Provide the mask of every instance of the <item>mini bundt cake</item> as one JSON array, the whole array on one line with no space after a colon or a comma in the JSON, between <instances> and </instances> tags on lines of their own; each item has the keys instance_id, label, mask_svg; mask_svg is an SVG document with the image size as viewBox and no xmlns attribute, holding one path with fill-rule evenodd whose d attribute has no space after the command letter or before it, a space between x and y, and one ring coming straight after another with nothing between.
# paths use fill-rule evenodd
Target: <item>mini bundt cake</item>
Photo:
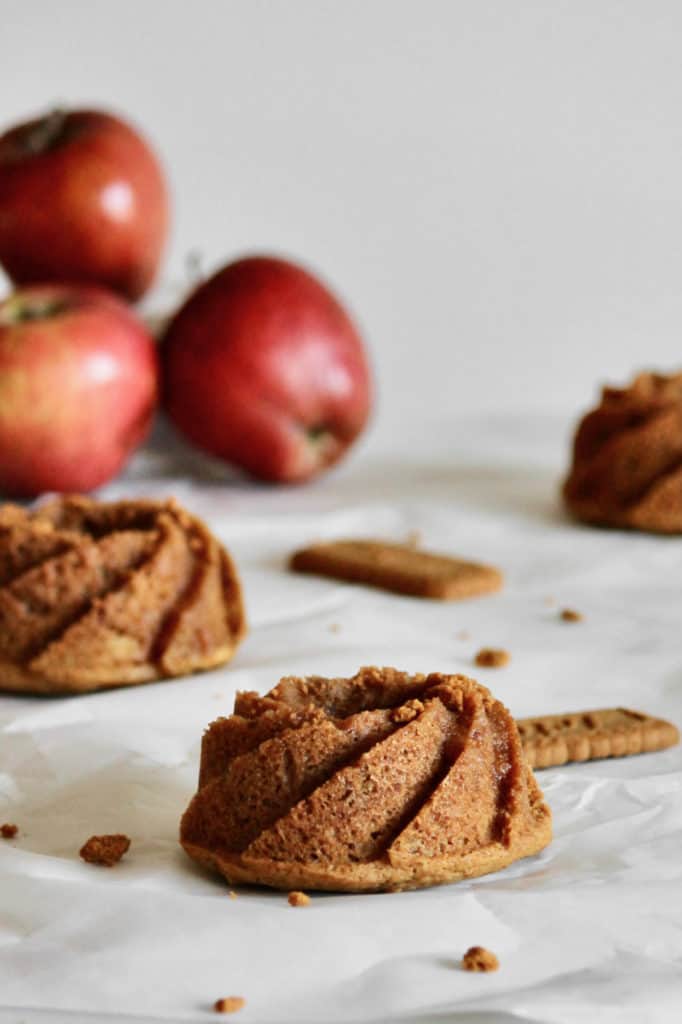
<instances>
[{"instance_id":1,"label":"mini bundt cake","mask_svg":"<svg viewBox=\"0 0 682 1024\"><path fill-rule=\"evenodd\" d=\"M393 669L363 668L351 679L285 678L265 698L249 692L237 694L233 716L216 720L203 735L199 787L181 822L181 843L192 858L223 873L231 883L248 882L280 888L349 891L401 890L454 881L495 871L548 845L551 837L551 814L525 760L516 726L507 709L475 681L460 675L409 675Z\"/></svg>"},{"instance_id":2,"label":"mini bundt cake","mask_svg":"<svg viewBox=\"0 0 682 1024\"><path fill-rule=\"evenodd\" d=\"M105 504L81 497L65 497L31 511L11 504L0 507L0 689L33 693L80 692L180 675L220 665L230 659L245 630L240 584L231 558L203 524L173 501L129 501Z\"/></svg>"},{"instance_id":3,"label":"mini bundt cake","mask_svg":"<svg viewBox=\"0 0 682 1024\"><path fill-rule=\"evenodd\" d=\"M572 466L563 490L566 504L575 517L591 524L629 528L661 533L682 533L682 373L666 376L653 373L641 373L627 389L604 388L599 406L587 414L579 424L574 441Z\"/></svg>"}]
</instances>

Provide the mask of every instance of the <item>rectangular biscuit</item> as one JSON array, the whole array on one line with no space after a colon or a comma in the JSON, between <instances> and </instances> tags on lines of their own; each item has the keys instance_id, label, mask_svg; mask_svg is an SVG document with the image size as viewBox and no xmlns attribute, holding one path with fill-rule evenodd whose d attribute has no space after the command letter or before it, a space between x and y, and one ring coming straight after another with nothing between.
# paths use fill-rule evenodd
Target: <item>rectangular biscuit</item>
<instances>
[{"instance_id":1,"label":"rectangular biscuit","mask_svg":"<svg viewBox=\"0 0 682 1024\"><path fill-rule=\"evenodd\" d=\"M638 711L622 708L612 708L555 715L547 715L517 720L517 726L528 763L535 769L601 758L616 757L663 750L679 743L679 731L673 724Z\"/></svg>"},{"instance_id":2,"label":"rectangular biscuit","mask_svg":"<svg viewBox=\"0 0 682 1024\"><path fill-rule=\"evenodd\" d=\"M319 543L296 551L290 559L289 568L295 572L322 575L345 581L360 583L407 595L444 600L456 600L492 593L501 589L503 576L496 568L422 550L409 545L372 540L353 539Z\"/></svg>"}]
</instances>

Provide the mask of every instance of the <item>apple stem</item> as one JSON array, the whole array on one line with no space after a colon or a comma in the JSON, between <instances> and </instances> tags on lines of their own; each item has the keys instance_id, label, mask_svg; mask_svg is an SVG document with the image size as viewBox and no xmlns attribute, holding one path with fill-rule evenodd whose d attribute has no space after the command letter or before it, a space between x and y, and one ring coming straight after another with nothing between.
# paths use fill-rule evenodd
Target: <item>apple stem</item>
<instances>
[{"instance_id":1,"label":"apple stem","mask_svg":"<svg viewBox=\"0 0 682 1024\"><path fill-rule=\"evenodd\" d=\"M66 109L57 107L38 120L22 139L24 149L34 156L51 149L63 134L67 115Z\"/></svg>"},{"instance_id":2,"label":"apple stem","mask_svg":"<svg viewBox=\"0 0 682 1024\"><path fill-rule=\"evenodd\" d=\"M329 428L325 425L321 425L317 426L309 427L306 430L306 434L310 442L314 443L318 443L323 440L327 436L329 435Z\"/></svg>"},{"instance_id":3,"label":"apple stem","mask_svg":"<svg viewBox=\"0 0 682 1024\"><path fill-rule=\"evenodd\" d=\"M26 322L55 317L70 308L64 300L58 299L27 300L23 295L19 294L10 298L4 303L0 316L0 323L5 325L20 324Z\"/></svg>"}]
</instances>

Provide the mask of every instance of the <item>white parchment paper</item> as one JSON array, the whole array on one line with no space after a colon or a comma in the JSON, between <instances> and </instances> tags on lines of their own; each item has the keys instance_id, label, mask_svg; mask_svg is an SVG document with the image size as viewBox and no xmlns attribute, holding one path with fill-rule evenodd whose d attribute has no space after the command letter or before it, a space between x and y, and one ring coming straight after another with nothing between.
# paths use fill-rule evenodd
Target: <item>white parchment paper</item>
<instances>
[{"instance_id":1,"label":"white parchment paper","mask_svg":"<svg viewBox=\"0 0 682 1024\"><path fill-rule=\"evenodd\" d=\"M235 1020L263 1024L306 1022L594 1022L676 1022L682 1018L682 751L678 750L541 772L540 780L554 814L555 840L543 854L480 880L420 892L370 896L318 895L306 909L289 908L284 894L246 888L230 900L225 883L194 866L177 845L178 820L195 788L201 734L208 721L230 711L236 689L267 690L285 673L353 673L362 663L475 674L518 716L624 704L682 722L682 540L584 529L564 519L555 494L564 458L564 430L550 422L450 423L438 424L437 445L416 430L391 449L367 454L311 488L277 490L224 482L183 456L150 449L106 495L174 495L207 520L234 553L243 577L251 631L234 662L221 671L175 681L68 699L0 697L0 820L19 824L18 838L0 843L0 1022L209 1021L215 998L239 994L248 1001ZM284 562L292 547L314 538L354 534L401 538L418 529L426 546L498 563L507 575L500 595L459 603L426 602L286 573ZM82 864L77 851L88 835L116 831L132 836L131 850L114 870ZM459 969L459 957L473 943L492 948L502 963L496 974L472 976ZM474 669L471 659L480 646L506 646L513 658L503 670ZM583 623L563 623L557 613L565 605L581 611Z\"/></svg>"}]
</instances>

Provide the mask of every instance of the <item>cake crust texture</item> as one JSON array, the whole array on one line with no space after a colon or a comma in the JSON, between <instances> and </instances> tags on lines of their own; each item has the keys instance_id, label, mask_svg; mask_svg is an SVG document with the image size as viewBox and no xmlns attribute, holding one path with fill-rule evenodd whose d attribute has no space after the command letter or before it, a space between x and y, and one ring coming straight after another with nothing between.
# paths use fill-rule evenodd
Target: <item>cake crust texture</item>
<instances>
[{"instance_id":1,"label":"cake crust texture","mask_svg":"<svg viewBox=\"0 0 682 1024\"><path fill-rule=\"evenodd\" d=\"M141 683L210 668L229 661L246 629L240 583L230 556L203 523L175 502L139 500L103 503L79 496L59 498L33 510L13 505L0 506L0 689L29 693L59 694Z\"/></svg>"},{"instance_id":2,"label":"cake crust texture","mask_svg":"<svg viewBox=\"0 0 682 1024\"><path fill-rule=\"evenodd\" d=\"M204 865L222 872L231 883L248 882L289 890L373 891L409 889L460 880L495 871L546 846L551 837L551 815L523 753L516 726L507 709L479 684L462 675L410 675L393 669L363 668L352 679L285 678L263 698L251 692L237 694L234 715L214 721L203 737L199 787L181 822L181 843L189 855Z\"/></svg>"},{"instance_id":3,"label":"cake crust texture","mask_svg":"<svg viewBox=\"0 0 682 1024\"><path fill-rule=\"evenodd\" d=\"M682 533L682 373L664 375L646 372L638 375L627 388L603 388L600 404L582 418L575 434L571 469L562 489L567 507L576 518L590 524L669 534Z\"/></svg>"}]
</instances>

